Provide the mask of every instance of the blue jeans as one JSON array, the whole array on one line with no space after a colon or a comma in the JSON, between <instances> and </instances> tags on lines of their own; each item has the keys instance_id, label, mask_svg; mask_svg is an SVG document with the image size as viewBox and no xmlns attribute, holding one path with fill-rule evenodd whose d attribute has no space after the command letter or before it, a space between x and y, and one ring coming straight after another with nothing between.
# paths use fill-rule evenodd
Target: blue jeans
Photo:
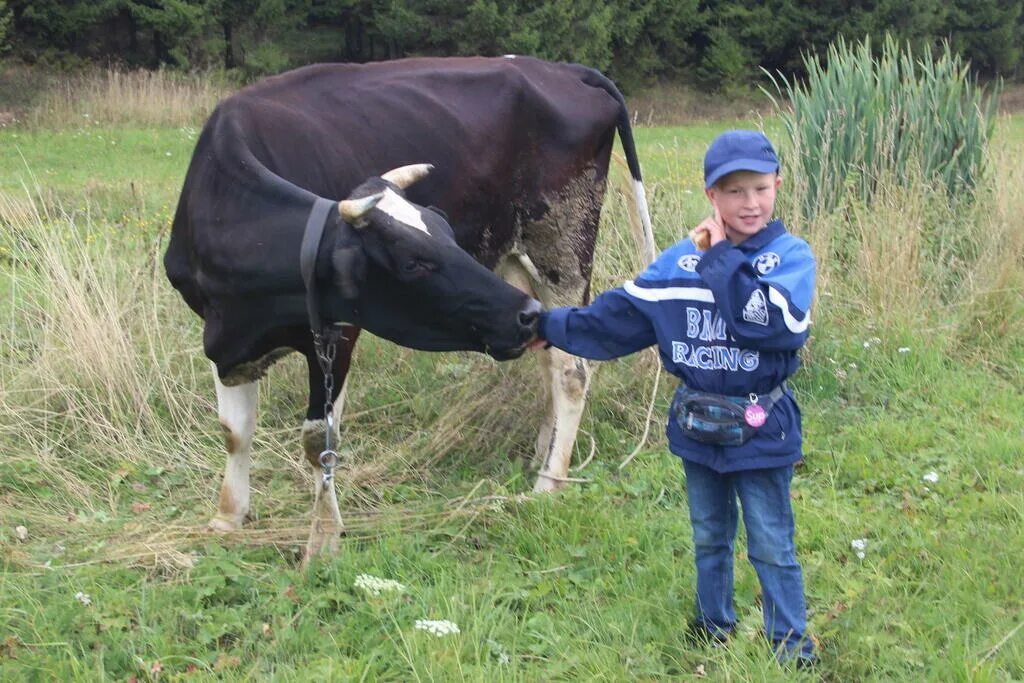
<instances>
[{"instance_id":1,"label":"blue jeans","mask_svg":"<svg viewBox=\"0 0 1024 683\"><path fill-rule=\"evenodd\" d=\"M765 631L783 660L813 653L813 644L806 634L806 611L801 568L796 558L794 540L794 521L790 500L790 484L793 473L793 466L721 473L702 465L684 460L690 515L694 538L697 575L697 622L715 636L724 637L735 627L736 619L733 603L733 572L734 544L737 528L737 497L741 507L748 540L748 557L756 571L761 585Z\"/></svg>"}]
</instances>

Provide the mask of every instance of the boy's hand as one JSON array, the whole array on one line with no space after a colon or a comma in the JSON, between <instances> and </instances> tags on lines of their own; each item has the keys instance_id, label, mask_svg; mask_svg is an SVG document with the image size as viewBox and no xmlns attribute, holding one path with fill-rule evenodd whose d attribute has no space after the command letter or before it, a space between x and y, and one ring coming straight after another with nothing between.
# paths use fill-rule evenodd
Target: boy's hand
<instances>
[{"instance_id":1,"label":"boy's hand","mask_svg":"<svg viewBox=\"0 0 1024 683\"><path fill-rule=\"evenodd\" d=\"M699 226L690 231L688 236L695 246L698 251L705 251L710 248L710 234L707 230L702 228L702 226Z\"/></svg>"},{"instance_id":2,"label":"boy's hand","mask_svg":"<svg viewBox=\"0 0 1024 683\"><path fill-rule=\"evenodd\" d=\"M713 215L705 219L689 233L689 236L699 251L704 251L726 238L725 231L720 215L716 207Z\"/></svg>"}]
</instances>

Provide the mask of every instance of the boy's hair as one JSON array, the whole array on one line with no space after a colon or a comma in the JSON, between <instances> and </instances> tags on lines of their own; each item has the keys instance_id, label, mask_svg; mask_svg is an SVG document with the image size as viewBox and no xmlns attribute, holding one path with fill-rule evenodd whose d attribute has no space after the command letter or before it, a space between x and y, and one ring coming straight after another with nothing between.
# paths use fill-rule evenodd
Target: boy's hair
<instances>
[{"instance_id":1,"label":"boy's hair","mask_svg":"<svg viewBox=\"0 0 1024 683\"><path fill-rule=\"evenodd\" d=\"M721 134L711 143L704 157L704 169L705 189L711 188L723 177L736 171L750 171L758 173L773 173L779 171L779 160L771 143L765 135L757 131L747 130L730 130Z\"/></svg>"}]
</instances>

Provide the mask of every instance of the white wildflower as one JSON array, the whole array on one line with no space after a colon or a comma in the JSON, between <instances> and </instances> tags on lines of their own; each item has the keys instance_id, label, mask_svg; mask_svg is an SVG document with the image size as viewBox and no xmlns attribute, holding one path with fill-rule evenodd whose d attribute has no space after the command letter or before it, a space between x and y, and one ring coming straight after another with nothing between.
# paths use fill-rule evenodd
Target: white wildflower
<instances>
[{"instance_id":1,"label":"white wildflower","mask_svg":"<svg viewBox=\"0 0 1024 683\"><path fill-rule=\"evenodd\" d=\"M76 600L85 606L89 606L92 601L91 597L87 594L83 592L79 591L74 596Z\"/></svg>"},{"instance_id":2,"label":"white wildflower","mask_svg":"<svg viewBox=\"0 0 1024 683\"><path fill-rule=\"evenodd\" d=\"M366 574L361 574L356 576L354 587L361 589L374 596L379 596L385 592L404 592L406 588L402 583L389 579L385 579Z\"/></svg>"},{"instance_id":3,"label":"white wildflower","mask_svg":"<svg viewBox=\"0 0 1024 683\"><path fill-rule=\"evenodd\" d=\"M863 346L865 349L870 348L871 344L870 341L865 341L864 343L863 341Z\"/></svg>"},{"instance_id":4,"label":"white wildflower","mask_svg":"<svg viewBox=\"0 0 1024 683\"><path fill-rule=\"evenodd\" d=\"M845 381L847 378L847 372L842 368L835 368L834 373L835 377L840 381Z\"/></svg>"},{"instance_id":5,"label":"white wildflower","mask_svg":"<svg viewBox=\"0 0 1024 683\"><path fill-rule=\"evenodd\" d=\"M20 525L15 528L15 533L18 539L22 541L27 540L28 536L28 531L26 527L22 525Z\"/></svg>"},{"instance_id":6,"label":"white wildflower","mask_svg":"<svg viewBox=\"0 0 1024 683\"><path fill-rule=\"evenodd\" d=\"M903 354L907 353L911 351L911 347L899 347L898 349L898 353Z\"/></svg>"},{"instance_id":7,"label":"white wildflower","mask_svg":"<svg viewBox=\"0 0 1024 683\"><path fill-rule=\"evenodd\" d=\"M851 542L851 548L855 551L856 555L859 559L865 559L865 551L868 543L867 539L853 539Z\"/></svg>"},{"instance_id":8,"label":"white wildflower","mask_svg":"<svg viewBox=\"0 0 1024 683\"><path fill-rule=\"evenodd\" d=\"M939 475L934 471L930 471L921 477L925 481L933 484L939 482Z\"/></svg>"},{"instance_id":9,"label":"white wildflower","mask_svg":"<svg viewBox=\"0 0 1024 683\"><path fill-rule=\"evenodd\" d=\"M848 364L848 367L851 369L857 369L857 364L852 362Z\"/></svg>"},{"instance_id":10,"label":"white wildflower","mask_svg":"<svg viewBox=\"0 0 1024 683\"><path fill-rule=\"evenodd\" d=\"M420 619L415 622L415 628L419 630L425 630L438 637L442 637L449 634L455 634L460 633L459 625L447 620L432 620Z\"/></svg>"}]
</instances>

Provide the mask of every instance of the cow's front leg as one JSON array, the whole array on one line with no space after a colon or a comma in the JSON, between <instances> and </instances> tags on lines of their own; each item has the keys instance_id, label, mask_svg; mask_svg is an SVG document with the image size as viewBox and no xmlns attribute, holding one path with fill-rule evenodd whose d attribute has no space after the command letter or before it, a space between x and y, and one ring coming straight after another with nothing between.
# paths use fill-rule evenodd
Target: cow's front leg
<instances>
[{"instance_id":1,"label":"cow's front leg","mask_svg":"<svg viewBox=\"0 0 1024 683\"><path fill-rule=\"evenodd\" d=\"M324 552L337 553L339 539L344 529L333 479L325 482L320 457L326 447L326 437L325 405L327 397L323 374L312 348L306 352L309 375L309 406L302 430L302 442L305 459L311 467L314 500L310 532L303 561L303 567L315 556ZM332 370L331 401L334 430L332 434L333 449L337 450L338 436L347 387L346 382L352 355L360 329L345 325L343 338L338 342L337 352Z\"/></svg>"},{"instance_id":2,"label":"cow's front leg","mask_svg":"<svg viewBox=\"0 0 1024 683\"><path fill-rule=\"evenodd\" d=\"M318 458L325 448L325 432L326 424L324 420L306 420L303 425L302 440L305 456L311 467L312 486L314 501L311 519L310 533L303 561L303 566L307 565L312 558L323 552L332 554L337 552L339 539L344 530L333 479L324 482L324 472ZM336 405L335 414L341 413Z\"/></svg>"},{"instance_id":3,"label":"cow's front leg","mask_svg":"<svg viewBox=\"0 0 1024 683\"><path fill-rule=\"evenodd\" d=\"M546 351L540 353L542 370L551 384L549 412L543 423L538 437L536 457L540 465L537 480L534 487L535 492L555 491L563 487L567 477L575 441L581 419L592 370L585 360L552 347Z\"/></svg>"},{"instance_id":4,"label":"cow's front leg","mask_svg":"<svg viewBox=\"0 0 1024 683\"><path fill-rule=\"evenodd\" d=\"M236 386L227 386L222 383L214 366L214 372L219 421L223 429L227 456L227 461L219 498L218 511L208 524L210 528L219 531L230 531L240 528L247 517L250 509L250 470L251 448L255 425L258 392L256 381Z\"/></svg>"}]
</instances>

